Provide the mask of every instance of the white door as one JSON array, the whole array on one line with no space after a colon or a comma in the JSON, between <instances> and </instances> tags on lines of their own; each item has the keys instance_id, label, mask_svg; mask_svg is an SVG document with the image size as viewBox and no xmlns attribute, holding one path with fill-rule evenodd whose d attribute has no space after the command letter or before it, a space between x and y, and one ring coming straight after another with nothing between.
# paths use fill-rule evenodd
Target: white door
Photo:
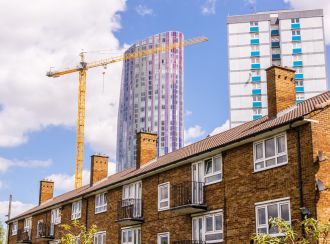
<instances>
[{"instance_id":1,"label":"white door","mask_svg":"<svg viewBox=\"0 0 330 244\"><path fill-rule=\"evenodd\" d=\"M199 204L203 203L203 194L204 176L204 171L203 162L199 162L192 165L192 203L195 204Z\"/></svg>"},{"instance_id":2,"label":"white door","mask_svg":"<svg viewBox=\"0 0 330 244\"><path fill-rule=\"evenodd\" d=\"M192 233L192 239L195 241L204 241L203 228L203 217L195 217L194 219L193 217L192 228L193 228Z\"/></svg>"}]
</instances>

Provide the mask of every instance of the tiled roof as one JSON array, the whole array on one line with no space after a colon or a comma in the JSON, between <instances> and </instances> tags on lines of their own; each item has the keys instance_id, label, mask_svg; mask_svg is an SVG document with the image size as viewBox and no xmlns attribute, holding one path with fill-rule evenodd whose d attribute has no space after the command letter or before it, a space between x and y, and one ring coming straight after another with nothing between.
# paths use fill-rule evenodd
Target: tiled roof
<instances>
[{"instance_id":1,"label":"tiled roof","mask_svg":"<svg viewBox=\"0 0 330 244\"><path fill-rule=\"evenodd\" d=\"M92 186L87 185L75 190L65 193L27 211L10 220L14 220L34 213L69 200L97 190L143 174L177 162L204 152L219 148L250 137L255 135L287 124L300 119L312 112L321 109L330 105L330 93L329 91L306 100L287 109L277 114L277 117L269 118L265 116L257 120L251 121L213 136L208 137L202 140L168 154L160 157L144 167L138 169L132 168L123 171L110 176Z\"/></svg>"}]
</instances>

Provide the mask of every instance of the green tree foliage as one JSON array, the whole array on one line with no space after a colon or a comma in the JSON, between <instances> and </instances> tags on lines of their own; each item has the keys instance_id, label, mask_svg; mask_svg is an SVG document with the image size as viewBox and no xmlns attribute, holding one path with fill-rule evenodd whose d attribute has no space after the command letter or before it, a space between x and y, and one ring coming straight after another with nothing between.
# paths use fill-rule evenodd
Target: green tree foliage
<instances>
[{"instance_id":1,"label":"green tree foliage","mask_svg":"<svg viewBox=\"0 0 330 244\"><path fill-rule=\"evenodd\" d=\"M0 220L0 244L5 243L5 230L2 222Z\"/></svg>"},{"instance_id":2,"label":"green tree foliage","mask_svg":"<svg viewBox=\"0 0 330 244\"><path fill-rule=\"evenodd\" d=\"M66 244L74 244L78 236L80 239L80 243L83 244L93 244L93 241L94 235L97 231L97 229L96 225L93 225L89 228L88 228L75 219L74 221L72 221L71 225L67 224L64 224L60 225L64 233L63 237L61 239L61 243Z\"/></svg>"},{"instance_id":3,"label":"green tree foliage","mask_svg":"<svg viewBox=\"0 0 330 244\"><path fill-rule=\"evenodd\" d=\"M274 236L267 234L255 234L252 238L256 244L318 244L316 243L323 244L330 244L329 235L330 228L330 224L321 224L316 220L312 218L307 218L300 223L304 231L304 236L299 232L295 232L292 226L282 219L280 218L270 218L269 222L271 226L276 228L280 231L278 236Z\"/></svg>"}]
</instances>

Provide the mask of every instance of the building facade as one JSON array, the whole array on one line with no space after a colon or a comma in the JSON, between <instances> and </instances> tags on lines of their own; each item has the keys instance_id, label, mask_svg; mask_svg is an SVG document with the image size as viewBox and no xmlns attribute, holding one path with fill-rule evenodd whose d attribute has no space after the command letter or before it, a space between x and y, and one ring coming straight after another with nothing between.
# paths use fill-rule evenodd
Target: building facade
<instances>
[{"instance_id":1,"label":"building facade","mask_svg":"<svg viewBox=\"0 0 330 244\"><path fill-rule=\"evenodd\" d=\"M184 84L183 47L157 53L144 57L124 61L123 68L118 118L117 141L117 171L129 168L135 165L136 161L136 133L140 131L156 132L159 136L158 151L158 155L163 155L173 151L182 147L184 142L183 137L183 94ZM178 32L166 32L154 35L136 43L127 50L126 54L137 51L144 50L161 46L167 46L177 42L185 41L182 33Z\"/></svg>"},{"instance_id":2,"label":"building facade","mask_svg":"<svg viewBox=\"0 0 330 244\"><path fill-rule=\"evenodd\" d=\"M253 233L279 234L277 229L269 226L269 217L280 217L292 225L297 232L301 233L299 222L306 214L326 224L330 218L330 122L330 92L324 93L296 104L294 70L274 66L266 71L270 87L274 87L268 101L271 117L265 116L192 144L161 157L157 157L157 134L139 132L137 150L140 155L136 166L108 177L103 174L106 170L107 158L103 156L92 156L91 171L92 176L90 184L53 198L49 191L53 189L53 182L42 181L40 189L40 202L38 206L7 221L9 228L9 244L21 242L40 243L56 243L65 233L59 224L70 224L72 220L78 220L88 228L93 224L97 224L97 232L94 236L94 243L99 244L110 243L133 244L161 244L250 243ZM77 240L79 244L79 233L76 232Z\"/></svg>"},{"instance_id":3,"label":"building facade","mask_svg":"<svg viewBox=\"0 0 330 244\"><path fill-rule=\"evenodd\" d=\"M321 93L327 90L326 57L325 52L323 10L288 11L284 11L263 12L254 14L238 16L231 16L227 17L228 36L228 47L230 107L230 121L231 127L259 118L267 114L267 99L266 74L265 69L272 65L278 65L295 69L296 73L295 77L296 81L297 103Z\"/></svg>"}]
</instances>

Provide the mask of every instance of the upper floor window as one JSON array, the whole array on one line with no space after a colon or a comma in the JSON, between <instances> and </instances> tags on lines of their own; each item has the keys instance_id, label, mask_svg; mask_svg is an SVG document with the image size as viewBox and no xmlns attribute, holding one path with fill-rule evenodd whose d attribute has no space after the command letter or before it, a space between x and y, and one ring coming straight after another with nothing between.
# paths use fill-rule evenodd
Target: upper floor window
<instances>
[{"instance_id":1,"label":"upper floor window","mask_svg":"<svg viewBox=\"0 0 330 244\"><path fill-rule=\"evenodd\" d=\"M157 236L157 244L169 244L170 242L170 235L167 231L167 233L159 233Z\"/></svg>"},{"instance_id":2,"label":"upper floor window","mask_svg":"<svg viewBox=\"0 0 330 244\"><path fill-rule=\"evenodd\" d=\"M18 223L16 222L15 221L12 225L12 235L17 235L17 233Z\"/></svg>"},{"instance_id":3,"label":"upper floor window","mask_svg":"<svg viewBox=\"0 0 330 244\"><path fill-rule=\"evenodd\" d=\"M260 58L253 57L252 59L251 57L251 63L254 64L259 64L260 62Z\"/></svg>"},{"instance_id":4,"label":"upper floor window","mask_svg":"<svg viewBox=\"0 0 330 244\"><path fill-rule=\"evenodd\" d=\"M259 34L257 33L251 33L251 39L259 39Z\"/></svg>"},{"instance_id":5,"label":"upper floor window","mask_svg":"<svg viewBox=\"0 0 330 244\"><path fill-rule=\"evenodd\" d=\"M121 236L121 244L140 244L141 242L141 229L139 228L133 228L129 227L129 228L122 229Z\"/></svg>"},{"instance_id":6,"label":"upper floor window","mask_svg":"<svg viewBox=\"0 0 330 244\"><path fill-rule=\"evenodd\" d=\"M32 226L32 217L30 217L25 219L24 220L24 232L27 232L31 230Z\"/></svg>"},{"instance_id":7,"label":"upper floor window","mask_svg":"<svg viewBox=\"0 0 330 244\"><path fill-rule=\"evenodd\" d=\"M280 218L290 224L291 223L290 204L289 200L274 200L274 201L263 203L257 203L255 208L256 214L256 231L258 234L261 233L273 235L279 235L279 231L278 227L270 226L269 223L269 219L272 218Z\"/></svg>"},{"instance_id":8,"label":"upper floor window","mask_svg":"<svg viewBox=\"0 0 330 244\"><path fill-rule=\"evenodd\" d=\"M251 21L250 24L251 27L258 26L258 22L254 21Z\"/></svg>"},{"instance_id":9,"label":"upper floor window","mask_svg":"<svg viewBox=\"0 0 330 244\"><path fill-rule=\"evenodd\" d=\"M222 242L223 240L223 215L221 211L217 211L217 212L208 213L208 214L202 216L194 217L192 220L192 226L193 230L192 231L192 237L193 241L205 241L208 243L215 243Z\"/></svg>"},{"instance_id":10,"label":"upper floor window","mask_svg":"<svg viewBox=\"0 0 330 244\"><path fill-rule=\"evenodd\" d=\"M106 232L104 231L102 232L98 232L94 234L94 244L105 244L106 242Z\"/></svg>"},{"instance_id":11,"label":"upper floor window","mask_svg":"<svg viewBox=\"0 0 330 244\"><path fill-rule=\"evenodd\" d=\"M300 30L292 30L292 36L300 36Z\"/></svg>"},{"instance_id":12,"label":"upper floor window","mask_svg":"<svg viewBox=\"0 0 330 244\"><path fill-rule=\"evenodd\" d=\"M220 156L216 156L218 157L213 157L208 159L204 161L205 173L204 177L205 181L206 184L219 181L222 179L222 157Z\"/></svg>"},{"instance_id":13,"label":"upper floor window","mask_svg":"<svg viewBox=\"0 0 330 244\"><path fill-rule=\"evenodd\" d=\"M132 199L141 199L142 189L142 183L140 180L139 182L135 182L131 184L123 186L123 191L122 196L123 200Z\"/></svg>"},{"instance_id":14,"label":"upper floor window","mask_svg":"<svg viewBox=\"0 0 330 244\"><path fill-rule=\"evenodd\" d=\"M100 193L102 194L97 194L95 197L95 213L99 213L103 212L107 210L107 194L105 193Z\"/></svg>"},{"instance_id":15,"label":"upper floor window","mask_svg":"<svg viewBox=\"0 0 330 244\"><path fill-rule=\"evenodd\" d=\"M287 162L287 153L286 138L286 134L281 134L276 136L259 141L254 143L254 169L255 171L259 171L264 169L271 168L281 165L286 164Z\"/></svg>"},{"instance_id":16,"label":"upper floor window","mask_svg":"<svg viewBox=\"0 0 330 244\"><path fill-rule=\"evenodd\" d=\"M158 185L158 210L164 210L169 209L170 205L170 183L168 182L166 183L165 183Z\"/></svg>"},{"instance_id":17,"label":"upper floor window","mask_svg":"<svg viewBox=\"0 0 330 244\"><path fill-rule=\"evenodd\" d=\"M300 23L299 18L292 18L291 21L291 23L294 23L292 24L296 23Z\"/></svg>"},{"instance_id":18,"label":"upper floor window","mask_svg":"<svg viewBox=\"0 0 330 244\"><path fill-rule=\"evenodd\" d=\"M252 98L253 96L253 100L254 102L261 101L261 95L253 95Z\"/></svg>"},{"instance_id":19,"label":"upper floor window","mask_svg":"<svg viewBox=\"0 0 330 244\"><path fill-rule=\"evenodd\" d=\"M72 209L71 218L72 220L79 219L81 216L81 206L82 202L81 200L79 201L73 202L72 205Z\"/></svg>"},{"instance_id":20,"label":"upper floor window","mask_svg":"<svg viewBox=\"0 0 330 244\"><path fill-rule=\"evenodd\" d=\"M294 49L297 48L301 48L301 43L299 42L293 42L292 45Z\"/></svg>"},{"instance_id":21,"label":"upper floor window","mask_svg":"<svg viewBox=\"0 0 330 244\"><path fill-rule=\"evenodd\" d=\"M260 70L252 70L251 73L252 76L260 76Z\"/></svg>"},{"instance_id":22,"label":"upper floor window","mask_svg":"<svg viewBox=\"0 0 330 244\"><path fill-rule=\"evenodd\" d=\"M61 222L61 212L60 208L55 208L57 209L52 209L51 212L51 223L54 224L60 224Z\"/></svg>"}]
</instances>

